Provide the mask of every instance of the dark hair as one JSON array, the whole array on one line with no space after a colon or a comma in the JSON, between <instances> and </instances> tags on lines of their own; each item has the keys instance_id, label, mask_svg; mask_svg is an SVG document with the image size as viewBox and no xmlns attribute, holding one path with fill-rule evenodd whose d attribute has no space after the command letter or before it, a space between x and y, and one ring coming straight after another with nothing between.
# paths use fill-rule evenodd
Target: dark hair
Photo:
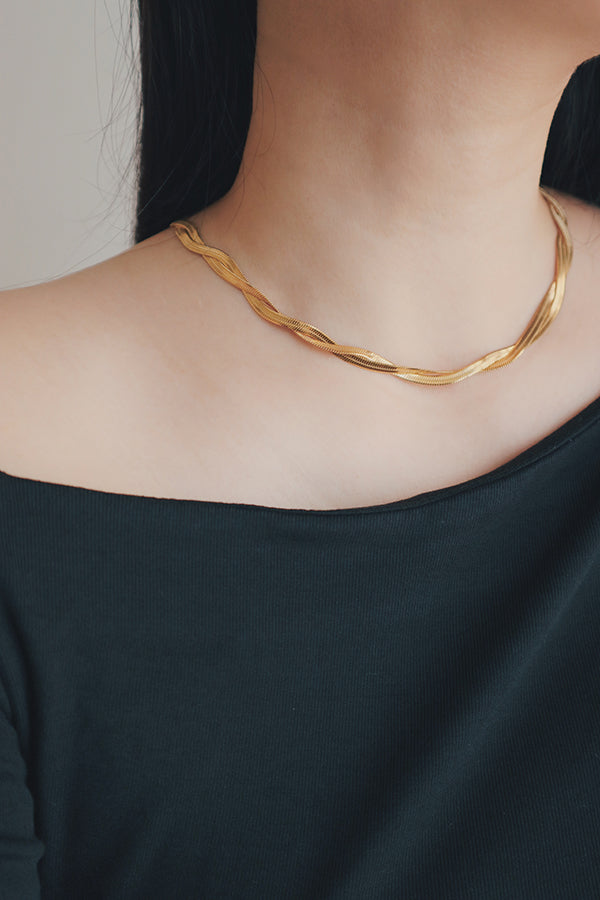
<instances>
[{"instance_id":1,"label":"dark hair","mask_svg":"<svg viewBox=\"0 0 600 900\"><path fill-rule=\"evenodd\" d=\"M257 0L138 0L141 90L137 122L135 244L167 228L173 220L195 214L225 195L238 175L252 111L253 77L256 43ZM600 206L600 55L579 64L563 92L552 122L539 183Z\"/></svg>"}]
</instances>

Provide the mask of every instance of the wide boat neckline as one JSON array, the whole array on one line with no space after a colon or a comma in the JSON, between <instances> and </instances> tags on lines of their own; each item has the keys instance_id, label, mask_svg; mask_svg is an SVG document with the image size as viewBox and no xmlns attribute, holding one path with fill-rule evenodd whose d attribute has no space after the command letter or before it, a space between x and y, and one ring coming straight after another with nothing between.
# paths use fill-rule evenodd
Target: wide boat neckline
<instances>
[{"instance_id":1,"label":"wide boat neckline","mask_svg":"<svg viewBox=\"0 0 600 900\"><path fill-rule=\"evenodd\" d=\"M330 516L335 515L356 516L375 513L400 511L443 501L459 494L474 490L510 476L522 469L532 465L558 450L564 445L572 441L600 419L600 395L557 428L506 462L485 473L452 485L419 493L411 497L376 505L320 509L277 507L251 503L183 498L158 497L150 495L116 492L16 475L0 470L0 482L14 483L22 488L29 487L73 497L104 499L108 502L155 505L159 504L217 511L258 511L283 516Z\"/></svg>"}]
</instances>

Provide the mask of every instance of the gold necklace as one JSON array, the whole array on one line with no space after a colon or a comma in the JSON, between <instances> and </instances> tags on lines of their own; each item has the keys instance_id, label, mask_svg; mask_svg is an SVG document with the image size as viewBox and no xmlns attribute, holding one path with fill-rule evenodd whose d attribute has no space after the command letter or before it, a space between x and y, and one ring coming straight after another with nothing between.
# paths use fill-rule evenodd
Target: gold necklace
<instances>
[{"instance_id":1,"label":"gold necklace","mask_svg":"<svg viewBox=\"0 0 600 900\"><path fill-rule=\"evenodd\" d=\"M567 274L572 261L573 247L565 210L549 192L540 186L539 190L547 201L557 228L555 278L522 335L514 344L491 352L461 369L440 372L431 370L397 366L374 352L353 346L339 345L323 332L309 324L279 312L261 292L249 283L236 264L224 251L205 244L194 224L185 218L170 223L184 247L203 256L215 273L240 290L256 313L267 321L287 328L304 340L355 365L392 374L407 381L431 385L443 385L459 382L473 375L505 366L517 359L526 348L541 336L558 314L564 298Z\"/></svg>"}]
</instances>

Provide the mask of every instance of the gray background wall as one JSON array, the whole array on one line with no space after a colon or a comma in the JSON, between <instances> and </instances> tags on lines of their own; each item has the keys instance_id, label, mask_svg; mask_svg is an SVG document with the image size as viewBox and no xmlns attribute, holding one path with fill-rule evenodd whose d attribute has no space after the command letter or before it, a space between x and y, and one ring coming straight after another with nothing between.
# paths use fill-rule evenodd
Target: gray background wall
<instances>
[{"instance_id":1,"label":"gray background wall","mask_svg":"<svg viewBox=\"0 0 600 900\"><path fill-rule=\"evenodd\" d=\"M65 0L14 2L1 3L0 18L0 290L47 281L118 254L133 244L134 170L131 160L135 141L138 90L136 19L131 34L129 27L129 0Z\"/></svg>"}]
</instances>

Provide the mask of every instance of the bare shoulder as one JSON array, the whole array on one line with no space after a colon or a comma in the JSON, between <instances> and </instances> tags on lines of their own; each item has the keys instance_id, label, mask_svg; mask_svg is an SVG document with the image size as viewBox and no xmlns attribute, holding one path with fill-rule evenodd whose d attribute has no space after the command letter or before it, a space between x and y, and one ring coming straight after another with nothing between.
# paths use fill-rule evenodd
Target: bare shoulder
<instances>
[{"instance_id":1,"label":"bare shoulder","mask_svg":"<svg viewBox=\"0 0 600 900\"><path fill-rule=\"evenodd\" d=\"M143 421L151 421L155 409L164 402L164 369L174 372L184 364L185 350L180 356L172 349L185 329L186 302L190 312L189 332L199 341L203 334L193 296L184 288L192 254L187 253L169 228L114 257L77 272L32 286L0 291L0 419L3 423L0 442L0 471L43 480L88 483L88 474L102 458L102 466L116 465L125 443L124 434ZM194 284L202 284L202 265L196 268Z\"/></svg>"},{"instance_id":2,"label":"bare shoulder","mask_svg":"<svg viewBox=\"0 0 600 900\"><path fill-rule=\"evenodd\" d=\"M144 253L144 245L140 244L110 259L68 275L31 286L0 291L0 353L2 402L6 403L17 393L18 383L45 385L56 383L62 375L70 380L79 373L93 347L100 347L108 337L115 338L115 325L123 325L128 311L132 308L135 293L141 286L141 279L135 274L156 257L154 253ZM148 283L156 284L156 273L152 273ZM24 402L27 393L24 389L18 401ZM7 384L14 390L6 391ZM155 247L160 243L152 239Z\"/></svg>"}]
</instances>

